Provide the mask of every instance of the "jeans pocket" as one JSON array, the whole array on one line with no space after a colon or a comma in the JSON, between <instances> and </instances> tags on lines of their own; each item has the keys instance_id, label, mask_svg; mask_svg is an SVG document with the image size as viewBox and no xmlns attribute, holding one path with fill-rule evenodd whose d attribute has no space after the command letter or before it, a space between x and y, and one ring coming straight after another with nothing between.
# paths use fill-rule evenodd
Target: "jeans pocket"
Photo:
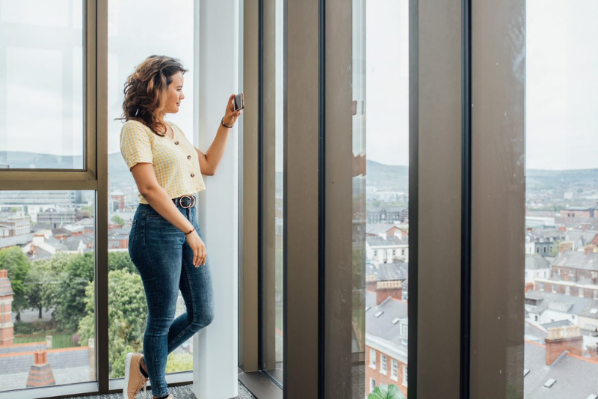
<instances>
[{"instance_id":1,"label":"jeans pocket","mask_svg":"<svg viewBox=\"0 0 598 399\"><path fill-rule=\"evenodd\" d=\"M137 234L136 230L137 224L137 219L134 219L132 222L131 231L130 229L129 238L129 245L128 243L129 250L130 252L131 247L134 245L135 237Z\"/></svg>"},{"instance_id":2,"label":"jeans pocket","mask_svg":"<svg viewBox=\"0 0 598 399\"><path fill-rule=\"evenodd\" d=\"M144 234L145 248L151 250L151 252L166 248L179 246L183 244L185 238L183 232L177 228L165 218L158 214L151 214L146 216Z\"/></svg>"}]
</instances>

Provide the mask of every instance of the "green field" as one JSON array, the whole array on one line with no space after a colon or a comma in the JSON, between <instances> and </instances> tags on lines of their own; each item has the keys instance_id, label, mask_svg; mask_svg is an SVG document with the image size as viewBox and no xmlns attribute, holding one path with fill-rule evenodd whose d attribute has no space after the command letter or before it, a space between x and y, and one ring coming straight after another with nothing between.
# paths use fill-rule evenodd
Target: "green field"
<instances>
[{"instance_id":1,"label":"green field","mask_svg":"<svg viewBox=\"0 0 598 399\"><path fill-rule=\"evenodd\" d=\"M52 336L52 349L58 349L74 347L71 341L71 334L47 334ZM15 336L13 344L19 344L35 342L45 342L46 334L41 335L37 335Z\"/></svg>"}]
</instances>

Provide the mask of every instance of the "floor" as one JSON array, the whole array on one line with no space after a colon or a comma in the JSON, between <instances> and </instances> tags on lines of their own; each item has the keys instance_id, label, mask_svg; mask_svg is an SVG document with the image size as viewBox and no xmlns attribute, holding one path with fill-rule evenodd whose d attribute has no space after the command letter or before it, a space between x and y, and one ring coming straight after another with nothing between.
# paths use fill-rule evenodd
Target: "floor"
<instances>
[{"instance_id":1,"label":"floor","mask_svg":"<svg viewBox=\"0 0 598 399\"><path fill-rule=\"evenodd\" d=\"M170 388L170 392L174 397L176 399L196 399L195 395L192 391L192 384L187 385L172 387ZM122 399L122 393L115 393L117 394L100 395L90 396L70 397L67 399ZM239 395L234 399L256 399L243 385L239 384ZM147 398L151 398L151 390L147 389ZM144 398L142 390L137 396L137 398Z\"/></svg>"}]
</instances>

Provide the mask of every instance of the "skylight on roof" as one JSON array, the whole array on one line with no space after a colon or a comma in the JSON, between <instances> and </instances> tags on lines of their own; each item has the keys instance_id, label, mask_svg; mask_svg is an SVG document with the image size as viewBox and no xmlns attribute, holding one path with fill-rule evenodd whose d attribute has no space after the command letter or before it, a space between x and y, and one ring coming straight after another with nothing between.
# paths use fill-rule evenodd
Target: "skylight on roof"
<instances>
[{"instance_id":1,"label":"skylight on roof","mask_svg":"<svg viewBox=\"0 0 598 399\"><path fill-rule=\"evenodd\" d=\"M395 324L400 320L400 318L396 318L392 320L392 323Z\"/></svg>"},{"instance_id":2,"label":"skylight on roof","mask_svg":"<svg viewBox=\"0 0 598 399\"><path fill-rule=\"evenodd\" d=\"M598 395L593 394L589 394L591 395L588 395L586 399L598 399Z\"/></svg>"},{"instance_id":3,"label":"skylight on roof","mask_svg":"<svg viewBox=\"0 0 598 399\"><path fill-rule=\"evenodd\" d=\"M380 311L376 313L375 316L376 317L382 316L381 315L385 312L382 311Z\"/></svg>"},{"instance_id":4,"label":"skylight on roof","mask_svg":"<svg viewBox=\"0 0 598 399\"><path fill-rule=\"evenodd\" d=\"M528 373L529 375L530 370L528 369L524 369L524 378Z\"/></svg>"},{"instance_id":5,"label":"skylight on roof","mask_svg":"<svg viewBox=\"0 0 598 399\"><path fill-rule=\"evenodd\" d=\"M551 388L553 384L557 381L556 380L552 378L548 380L544 385L544 387Z\"/></svg>"},{"instance_id":6,"label":"skylight on roof","mask_svg":"<svg viewBox=\"0 0 598 399\"><path fill-rule=\"evenodd\" d=\"M596 308L592 308L590 311L591 314L596 314L598 313L598 309Z\"/></svg>"},{"instance_id":7,"label":"skylight on roof","mask_svg":"<svg viewBox=\"0 0 598 399\"><path fill-rule=\"evenodd\" d=\"M367 306L365 309L366 313L371 307Z\"/></svg>"}]
</instances>

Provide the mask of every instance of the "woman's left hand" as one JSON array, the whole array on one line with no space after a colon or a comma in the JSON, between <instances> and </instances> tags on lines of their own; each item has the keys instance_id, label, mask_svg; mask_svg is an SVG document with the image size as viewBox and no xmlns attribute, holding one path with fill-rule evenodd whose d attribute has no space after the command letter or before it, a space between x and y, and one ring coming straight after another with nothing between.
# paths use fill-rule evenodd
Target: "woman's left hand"
<instances>
[{"instance_id":1,"label":"woman's left hand","mask_svg":"<svg viewBox=\"0 0 598 399\"><path fill-rule=\"evenodd\" d=\"M227 105L224 118L224 123L228 125L233 126L236 122L238 118L241 114L243 110L234 111L234 100L235 94L232 94L229 99ZM244 100L244 95L243 98Z\"/></svg>"}]
</instances>

